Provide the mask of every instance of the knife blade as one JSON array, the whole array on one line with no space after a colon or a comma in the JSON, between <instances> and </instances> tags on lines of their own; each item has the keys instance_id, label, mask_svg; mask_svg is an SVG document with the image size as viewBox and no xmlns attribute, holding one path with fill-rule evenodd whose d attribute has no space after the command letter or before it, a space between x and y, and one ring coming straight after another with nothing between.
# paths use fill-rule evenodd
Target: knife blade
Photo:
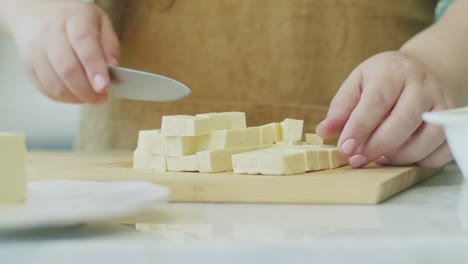
<instances>
[{"instance_id":1,"label":"knife blade","mask_svg":"<svg viewBox=\"0 0 468 264\"><path fill-rule=\"evenodd\" d=\"M186 86L180 82L165 76L116 66L109 66L109 71L111 80L110 87L110 93L115 96L122 98L135 100L160 102L173 101L181 99L191 94L191 90Z\"/></svg>"}]
</instances>

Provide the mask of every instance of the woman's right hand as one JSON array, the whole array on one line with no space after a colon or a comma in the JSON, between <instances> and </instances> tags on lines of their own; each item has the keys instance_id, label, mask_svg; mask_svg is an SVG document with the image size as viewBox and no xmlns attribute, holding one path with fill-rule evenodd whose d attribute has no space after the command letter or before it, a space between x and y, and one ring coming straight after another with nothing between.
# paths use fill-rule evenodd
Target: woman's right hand
<instances>
[{"instance_id":1,"label":"woman's right hand","mask_svg":"<svg viewBox=\"0 0 468 264\"><path fill-rule=\"evenodd\" d=\"M47 1L25 0L18 1L13 16L8 22L8 27L18 47L21 59L30 77L38 89L53 100L74 103L104 103L107 98L107 88L110 82L108 65L117 65L119 56L119 43L110 21L104 12L96 5L79 1Z\"/></svg>"}]
</instances>

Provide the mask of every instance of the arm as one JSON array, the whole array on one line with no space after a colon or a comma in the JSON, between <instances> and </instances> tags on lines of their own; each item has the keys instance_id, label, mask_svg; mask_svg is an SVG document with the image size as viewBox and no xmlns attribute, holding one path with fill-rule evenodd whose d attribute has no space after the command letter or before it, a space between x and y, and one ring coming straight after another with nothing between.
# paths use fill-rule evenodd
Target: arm
<instances>
[{"instance_id":1,"label":"arm","mask_svg":"<svg viewBox=\"0 0 468 264\"><path fill-rule=\"evenodd\" d=\"M468 104L468 69L467 65L468 61L468 0L457 0L450 6L449 6L440 20L408 41L400 50L405 53L419 60L430 68L440 77L441 84L444 88L444 93L446 102L449 107L460 107Z\"/></svg>"}]
</instances>

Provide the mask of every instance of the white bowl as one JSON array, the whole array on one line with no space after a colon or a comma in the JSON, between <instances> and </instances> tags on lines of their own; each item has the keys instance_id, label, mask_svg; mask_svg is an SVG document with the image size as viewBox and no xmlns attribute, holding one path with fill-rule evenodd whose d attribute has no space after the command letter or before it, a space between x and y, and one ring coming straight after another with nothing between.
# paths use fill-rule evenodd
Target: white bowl
<instances>
[{"instance_id":1,"label":"white bowl","mask_svg":"<svg viewBox=\"0 0 468 264\"><path fill-rule=\"evenodd\" d=\"M461 170L463 175L468 178L468 106L463 108L459 108L441 111L427 112L423 113L422 117L426 122L442 126L449 146L456 162Z\"/></svg>"}]
</instances>

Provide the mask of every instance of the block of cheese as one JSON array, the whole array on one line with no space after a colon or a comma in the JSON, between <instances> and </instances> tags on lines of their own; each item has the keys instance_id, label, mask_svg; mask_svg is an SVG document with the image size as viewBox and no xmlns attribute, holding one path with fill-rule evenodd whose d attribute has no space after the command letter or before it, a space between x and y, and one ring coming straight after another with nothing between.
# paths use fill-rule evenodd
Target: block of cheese
<instances>
[{"instance_id":1,"label":"block of cheese","mask_svg":"<svg viewBox=\"0 0 468 264\"><path fill-rule=\"evenodd\" d=\"M161 155L156 155L152 157L153 159L153 167L151 167L151 170L163 172L163 171L167 171L167 166L166 157L165 157Z\"/></svg>"},{"instance_id":2,"label":"block of cheese","mask_svg":"<svg viewBox=\"0 0 468 264\"><path fill-rule=\"evenodd\" d=\"M268 154L261 158L259 163L262 174L275 175L284 175L306 173L306 167L304 155L302 152L290 151L284 152L272 152Z\"/></svg>"},{"instance_id":3,"label":"block of cheese","mask_svg":"<svg viewBox=\"0 0 468 264\"><path fill-rule=\"evenodd\" d=\"M256 154L256 151L255 151L250 151L252 152L248 152L236 154L231 155L231 157L232 167L235 174L260 174L259 162L258 157L260 155Z\"/></svg>"},{"instance_id":4,"label":"block of cheese","mask_svg":"<svg viewBox=\"0 0 468 264\"><path fill-rule=\"evenodd\" d=\"M306 133L305 136L305 141L307 144L316 145L323 145L324 143L324 139L317 135L318 134L312 133Z\"/></svg>"},{"instance_id":5,"label":"block of cheese","mask_svg":"<svg viewBox=\"0 0 468 264\"><path fill-rule=\"evenodd\" d=\"M303 129L303 120L290 119L288 118L281 122L282 134L282 140L284 140L289 141L287 140L295 141L299 141L302 139Z\"/></svg>"},{"instance_id":6,"label":"block of cheese","mask_svg":"<svg viewBox=\"0 0 468 264\"><path fill-rule=\"evenodd\" d=\"M282 127L280 123L271 123L271 124L274 128L274 143L278 142L283 140L282 131Z\"/></svg>"},{"instance_id":7,"label":"block of cheese","mask_svg":"<svg viewBox=\"0 0 468 264\"><path fill-rule=\"evenodd\" d=\"M244 112L227 112L227 115L230 121L230 128L228 129L242 129L247 127L246 122L246 117Z\"/></svg>"},{"instance_id":8,"label":"block of cheese","mask_svg":"<svg viewBox=\"0 0 468 264\"><path fill-rule=\"evenodd\" d=\"M26 184L25 161L25 138L23 134L7 133L0 133L0 204L9 204L20 203L26 199Z\"/></svg>"},{"instance_id":9,"label":"block of cheese","mask_svg":"<svg viewBox=\"0 0 468 264\"><path fill-rule=\"evenodd\" d=\"M344 165L348 164L348 163L347 159L340 154L336 146L324 145L322 146L320 146L320 147L328 152L329 162L329 168L331 169L340 167Z\"/></svg>"},{"instance_id":10,"label":"block of cheese","mask_svg":"<svg viewBox=\"0 0 468 264\"><path fill-rule=\"evenodd\" d=\"M210 141L208 150L210 150L227 149L240 148L242 147L243 133L241 129L232 129L228 130L216 130L211 133L209 141Z\"/></svg>"},{"instance_id":11,"label":"block of cheese","mask_svg":"<svg viewBox=\"0 0 468 264\"><path fill-rule=\"evenodd\" d=\"M234 173L239 174L261 174L280 175L295 174L314 171L337 168L346 164L346 160L339 154L338 150L335 146L302 144L298 145L279 145L275 144L273 147L256 151L232 155L232 160Z\"/></svg>"},{"instance_id":12,"label":"block of cheese","mask_svg":"<svg viewBox=\"0 0 468 264\"><path fill-rule=\"evenodd\" d=\"M235 129L239 129L246 128L246 120L245 113L243 112L221 112L217 113L210 113L198 114L195 116L203 117L207 117L211 119L213 123L213 128L214 130Z\"/></svg>"},{"instance_id":13,"label":"block of cheese","mask_svg":"<svg viewBox=\"0 0 468 264\"><path fill-rule=\"evenodd\" d=\"M199 172L219 172L228 171L232 170L232 165L231 161L228 157L226 150L222 149L223 150L202 151L196 153L197 160Z\"/></svg>"},{"instance_id":14,"label":"block of cheese","mask_svg":"<svg viewBox=\"0 0 468 264\"><path fill-rule=\"evenodd\" d=\"M243 136L243 140L242 138L243 145L241 146L245 148L248 147L256 147L260 146L260 128L258 127L249 127L242 130Z\"/></svg>"},{"instance_id":15,"label":"block of cheese","mask_svg":"<svg viewBox=\"0 0 468 264\"><path fill-rule=\"evenodd\" d=\"M210 145L211 135L212 131L210 134L202 135L198 136L197 143L197 152L200 151L210 150ZM195 154L197 153L192 153Z\"/></svg>"},{"instance_id":16,"label":"block of cheese","mask_svg":"<svg viewBox=\"0 0 468 264\"><path fill-rule=\"evenodd\" d=\"M194 154L198 151L203 150L208 150L208 142L210 139L210 134L205 135L195 136L167 136L165 139L165 155L169 157L177 157L185 155L190 155Z\"/></svg>"},{"instance_id":17,"label":"block of cheese","mask_svg":"<svg viewBox=\"0 0 468 264\"><path fill-rule=\"evenodd\" d=\"M166 158L167 166L167 170L170 171L199 171L197 157L194 153L194 155L190 155L178 157L168 157Z\"/></svg>"},{"instance_id":18,"label":"block of cheese","mask_svg":"<svg viewBox=\"0 0 468 264\"><path fill-rule=\"evenodd\" d=\"M149 170L153 166L152 164L152 160L150 157L153 155L143 150L137 148L134 152L133 159L133 168L138 169L144 169Z\"/></svg>"},{"instance_id":19,"label":"block of cheese","mask_svg":"<svg viewBox=\"0 0 468 264\"><path fill-rule=\"evenodd\" d=\"M165 139L166 138L161 135L161 130L140 130L139 133L138 140L138 144L137 148L147 152L147 153L154 154L164 154Z\"/></svg>"},{"instance_id":20,"label":"block of cheese","mask_svg":"<svg viewBox=\"0 0 468 264\"><path fill-rule=\"evenodd\" d=\"M304 152L300 150L294 149L272 148L232 155L232 161L234 173L239 174L256 174L279 175L297 174L306 172L306 166Z\"/></svg>"},{"instance_id":21,"label":"block of cheese","mask_svg":"<svg viewBox=\"0 0 468 264\"><path fill-rule=\"evenodd\" d=\"M259 127L260 131L260 146L270 146L274 144L275 142L275 130L276 128L274 124L268 124Z\"/></svg>"},{"instance_id":22,"label":"block of cheese","mask_svg":"<svg viewBox=\"0 0 468 264\"><path fill-rule=\"evenodd\" d=\"M161 171L166 171L167 169L166 163L166 159L164 155L152 154L145 151L137 148L134 152L133 163L133 168L138 169L150 170Z\"/></svg>"},{"instance_id":23,"label":"block of cheese","mask_svg":"<svg viewBox=\"0 0 468 264\"><path fill-rule=\"evenodd\" d=\"M321 148L321 146L313 145L297 145L291 147L294 148L299 149L303 151L305 155L306 165L306 171L310 172L311 171L315 171L329 169L330 160L329 159L329 151L325 149Z\"/></svg>"},{"instance_id":24,"label":"block of cheese","mask_svg":"<svg viewBox=\"0 0 468 264\"><path fill-rule=\"evenodd\" d=\"M161 133L166 136L194 136L201 135L209 133L215 129L214 123L212 119L206 116L200 116L178 115L172 115L170 116L163 116L162 119L161 129Z\"/></svg>"}]
</instances>

